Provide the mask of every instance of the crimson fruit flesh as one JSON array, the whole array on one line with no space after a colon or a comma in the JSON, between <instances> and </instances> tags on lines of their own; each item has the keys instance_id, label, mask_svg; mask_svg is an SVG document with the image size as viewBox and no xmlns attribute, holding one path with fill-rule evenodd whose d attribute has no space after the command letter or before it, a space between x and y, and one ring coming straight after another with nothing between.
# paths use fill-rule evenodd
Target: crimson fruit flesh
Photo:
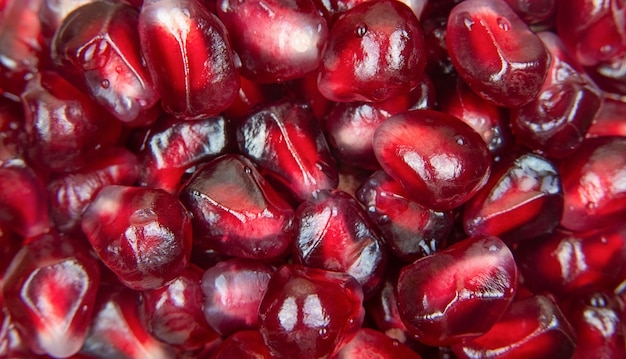
<instances>
[{"instance_id":1,"label":"crimson fruit flesh","mask_svg":"<svg viewBox=\"0 0 626 359\"><path fill-rule=\"evenodd\" d=\"M484 141L471 127L457 118L442 112L430 110L414 110L394 116L382 123L377 129L373 138L374 152L383 169L403 186L412 199L428 208L443 211L461 206L485 184L491 171L491 157Z\"/></svg>"},{"instance_id":2,"label":"crimson fruit flesh","mask_svg":"<svg viewBox=\"0 0 626 359\"><path fill-rule=\"evenodd\" d=\"M621 0L0 0L0 357L34 359L65 357L75 359L181 359L500 358L563 358L624 357L626 329L626 61L626 7Z\"/></svg>"}]
</instances>

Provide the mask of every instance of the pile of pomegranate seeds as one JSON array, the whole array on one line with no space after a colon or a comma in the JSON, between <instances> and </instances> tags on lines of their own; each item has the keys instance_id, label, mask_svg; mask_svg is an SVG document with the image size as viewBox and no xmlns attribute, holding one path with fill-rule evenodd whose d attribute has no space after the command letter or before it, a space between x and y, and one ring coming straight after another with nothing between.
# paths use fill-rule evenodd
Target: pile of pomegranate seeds
<instances>
[{"instance_id":1,"label":"pile of pomegranate seeds","mask_svg":"<svg viewBox=\"0 0 626 359\"><path fill-rule=\"evenodd\" d=\"M626 358L626 4L615 0L0 0L0 358L151 359L333 359Z\"/></svg>"}]
</instances>

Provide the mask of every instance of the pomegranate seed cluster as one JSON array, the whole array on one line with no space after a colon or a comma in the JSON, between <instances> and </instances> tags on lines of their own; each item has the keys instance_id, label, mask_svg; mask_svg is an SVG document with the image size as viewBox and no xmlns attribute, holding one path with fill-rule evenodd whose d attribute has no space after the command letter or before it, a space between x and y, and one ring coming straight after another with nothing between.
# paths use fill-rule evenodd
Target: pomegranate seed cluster
<instances>
[{"instance_id":1,"label":"pomegranate seed cluster","mask_svg":"<svg viewBox=\"0 0 626 359\"><path fill-rule=\"evenodd\" d=\"M151 359L381 359L626 358L626 5L615 0L0 0L0 358Z\"/></svg>"}]
</instances>

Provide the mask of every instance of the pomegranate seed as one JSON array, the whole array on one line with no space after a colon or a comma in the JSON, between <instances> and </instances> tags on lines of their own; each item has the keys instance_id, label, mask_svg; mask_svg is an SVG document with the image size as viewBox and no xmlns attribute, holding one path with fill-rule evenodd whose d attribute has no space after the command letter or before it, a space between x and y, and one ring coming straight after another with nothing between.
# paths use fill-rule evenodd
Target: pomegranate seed
<instances>
[{"instance_id":1,"label":"pomegranate seed","mask_svg":"<svg viewBox=\"0 0 626 359\"><path fill-rule=\"evenodd\" d=\"M142 51L158 92L161 96L164 111L180 119L200 119L218 114L232 104L239 91L239 77L235 65L234 57L224 25L218 19L196 0L145 0L139 15L138 28Z\"/></svg>"},{"instance_id":2,"label":"pomegranate seed","mask_svg":"<svg viewBox=\"0 0 626 359\"><path fill-rule=\"evenodd\" d=\"M146 329L157 339L180 349L190 351L198 349L218 338L218 334L212 330L204 319L203 312L204 295L201 288L202 270L194 266L190 266L181 273L178 277L161 288L141 292L140 315L146 324Z\"/></svg>"},{"instance_id":3,"label":"pomegranate seed","mask_svg":"<svg viewBox=\"0 0 626 359\"><path fill-rule=\"evenodd\" d=\"M626 226L622 222L625 213L626 19L625 1L485 0L0 0L0 358L303 358L553 358L622 357L626 351ZM83 325L78 340L71 324L45 337L57 341L40 344L43 323L73 320L64 308L81 300L67 279L31 286L31 303L50 302L35 315L14 303L22 299L12 268L51 269L74 255L55 259L62 243L38 254L52 260L28 260L22 255L45 236L73 242L100 273L92 315L74 315Z\"/></svg>"},{"instance_id":4,"label":"pomegranate seed","mask_svg":"<svg viewBox=\"0 0 626 359\"><path fill-rule=\"evenodd\" d=\"M102 287L98 294L96 306L87 337L80 353L89 357L100 358L144 358L165 359L174 357L174 350L170 347L151 336L141 321L138 307L139 293L119 285L110 287Z\"/></svg>"},{"instance_id":5,"label":"pomegranate seed","mask_svg":"<svg viewBox=\"0 0 626 359\"><path fill-rule=\"evenodd\" d=\"M104 264L115 273L124 285L137 290L147 290L159 288L179 276L189 263L191 248L191 222L188 213L180 202L173 196L161 190L117 185L103 187L82 215L82 228L94 249Z\"/></svg>"},{"instance_id":6,"label":"pomegranate seed","mask_svg":"<svg viewBox=\"0 0 626 359\"><path fill-rule=\"evenodd\" d=\"M544 296L535 296L528 298L514 301L498 322L483 336L452 346L453 351L460 359L489 358L517 358L521 357L544 358L570 358L574 351L575 343L575 333L561 311L551 300Z\"/></svg>"},{"instance_id":7,"label":"pomegranate seed","mask_svg":"<svg viewBox=\"0 0 626 359\"><path fill-rule=\"evenodd\" d=\"M551 59L548 75L538 96L528 104L511 112L511 126L517 142L540 151L550 158L563 158L575 150L582 142L589 128L601 105L602 100L598 89L584 72L580 65L567 54L560 40L554 33L543 32L538 34L549 52Z\"/></svg>"},{"instance_id":8,"label":"pomegranate seed","mask_svg":"<svg viewBox=\"0 0 626 359\"><path fill-rule=\"evenodd\" d=\"M259 312L260 331L264 342L269 348L271 354L277 358L317 358L329 356L356 335L363 321L364 311L362 305L363 294L359 285L353 277L347 274L319 269L287 264L278 269L269 281L267 291L260 305Z\"/></svg>"},{"instance_id":9,"label":"pomegranate seed","mask_svg":"<svg viewBox=\"0 0 626 359\"><path fill-rule=\"evenodd\" d=\"M295 198L300 201L314 198L317 191L336 188L338 182L337 171L325 138L311 111L307 106L300 103L286 100L262 107L239 124L237 138L240 151L249 157L259 165L262 173L281 188L292 193Z\"/></svg>"},{"instance_id":10,"label":"pomegranate seed","mask_svg":"<svg viewBox=\"0 0 626 359\"><path fill-rule=\"evenodd\" d=\"M258 330L254 330L246 331L242 330L235 333L222 342L211 358L216 359L246 358L265 359L271 359L275 358L270 354L268 347L264 343L263 338Z\"/></svg>"},{"instance_id":11,"label":"pomegranate seed","mask_svg":"<svg viewBox=\"0 0 626 359\"><path fill-rule=\"evenodd\" d=\"M561 225L566 228L579 231L601 228L614 223L620 219L626 211L626 189L623 185L626 177L626 139L619 137L602 137L604 138L588 139L568 158L572 160L562 162L559 168L564 190L564 211L561 221Z\"/></svg>"},{"instance_id":12,"label":"pomegranate seed","mask_svg":"<svg viewBox=\"0 0 626 359\"><path fill-rule=\"evenodd\" d=\"M626 49L626 36L623 31L624 6L622 2L613 0L600 2L596 2L585 0L575 0L565 4L559 1L556 19L556 29L570 53L574 55L583 66L592 66L624 53Z\"/></svg>"},{"instance_id":13,"label":"pomegranate seed","mask_svg":"<svg viewBox=\"0 0 626 359\"><path fill-rule=\"evenodd\" d=\"M73 233L80 230L82 214L95 197L99 190L109 185L132 185L137 179L139 170L136 157L126 149L116 147L102 152L96 159L92 159L90 164L74 172L52 175L47 186L48 195L50 199L50 214L57 229L64 232Z\"/></svg>"},{"instance_id":14,"label":"pomegranate seed","mask_svg":"<svg viewBox=\"0 0 626 359\"><path fill-rule=\"evenodd\" d=\"M367 209L369 217L378 227L381 231L384 242L389 250L396 256L405 261L410 262L422 257L432 254L445 246L447 238L451 232L453 223L452 213L437 211L423 207L411 200L402 186L383 171L375 171L357 191L357 198Z\"/></svg>"},{"instance_id":15,"label":"pomegranate seed","mask_svg":"<svg viewBox=\"0 0 626 359\"><path fill-rule=\"evenodd\" d=\"M332 152L339 160L350 165L372 170L378 169L379 165L374 154L372 143L373 134L378 126L391 116L408 110L409 102L408 96L400 95L379 103L357 102L335 103L324 120L324 129Z\"/></svg>"},{"instance_id":16,"label":"pomegranate seed","mask_svg":"<svg viewBox=\"0 0 626 359\"><path fill-rule=\"evenodd\" d=\"M39 17L41 24L41 30L44 42L48 47L54 35L54 34L61 25L64 19L74 10L81 6L97 0L43 0L39 12Z\"/></svg>"},{"instance_id":17,"label":"pomegranate seed","mask_svg":"<svg viewBox=\"0 0 626 359\"><path fill-rule=\"evenodd\" d=\"M587 133L587 137L619 136L626 137L626 103L619 98L614 98L610 96L604 96L602 105Z\"/></svg>"},{"instance_id":18,"label":"pomegranate seed","mask_svg":"<svg viewBox=\"0 0 626 359\"><path fill-rule=\"evenodd\" d=\"M624 304L618 297L613 294L598 292L580 298L572 297L567 304L560 305L575 330L577 338L576 348L572 358L577 359L596 357L616 358L626 357L625 328L623 318Z\"/></svg>"},{"instance_id":19,"label":"pomegranate seed","mask_svg":"<svg viewBox=\"0 0 626 359\"><path fill-rule=\"evenodd\" d=\"M440 92L440 102L441 110L460 119L474 129L483 139L492 155L496 156L503 153L512 144L513 140L505 115L502 109L490 103L473 92L462 79L457 78L453 85Z\"/></svg>"},{"instance_id":20,"label":"pomegranate seed","mask_svg":"<svg viewBox=\"0 0 626 359\"><path fill-rule=\"evenodd\" d=\"M217 14L224 23L233 41L233 46L240 57L242 75L259 83L275 83L302 77L318 67L322 51L328 37L328 27L325 19L320 13L312 0L249 0L245 1L219 0L217 4Z\"/></svg>"},{"instance_id":21,"label":"pomegranate seed","mask_svg":"<svg viewBox=\"0 0 626 359\"><path fill-rule=\"evenodd\" d=\"M21 94L25 117L25 129L28 136L29 158L43 165L53 171L62 172L73 171L85 165L100 150L112 146L118 139L121 128L120 123L106 114L102 114L102 109L88 97L56 73L47 71L37 75L27 83L25 91Z\"/></svg>"},{"instance_id":22,"label":"pomegranate seed","mask_svg":"<svg viewBox=\"0 0 626 359\"><path fill-rule=\"evenodd\" d=\"M444 211L459 207L478 191L487 181L491 167L491 159L487 148L481 137L469 126L453 116L440 112L429 110L416 110L394 116L379 125L373 137L374 152L383 169L403 186L412 199L428 208ZM416 142L416 138L424 140Z\"/></svg>"},{"instance_id":23,"label":"pomegranate seed","mask_svg":"<svg viewBox=\"0 0 626 359\"><path fill-rule=\"evenodd\" d=\"M6 308L10 311L12 321L21 334L27 341L32 351L39 354L47 354L57 357L68 357L78 352L82 346L87 334L91 313L94 308L100 273L96 259L92 257L87 247L77 239L53 233L30 238L13 259L3 279L2 290Z\"/></svg>"},{"instance_id":24,"label":"pomegranate seed","mask_svg":"<svg viewBox=\"0 0 626 359\"><path fill-rule=\"evenodd\" d=\"M228 336L237 332L242 331L258 329L258 312L260 303L265 293L270 278L274 272L273 268L263 263L236 258L219 262L205 272L202 278L202 289L205 297L203 309L206 320L210 326L223 336Z\"/></svg>"},{"instance_id":25,"label":"pomegranate seed","mask_svg":"<svg viewBox=\"0 0 626 359\"><path fill-rule=\"evenodd\" d=\"M515 13L529 25L550 25L554 19L559 1L557 0L536 0L532 1L524 0L505 0Z\"/></svg>"},{"instance_id":26,"label":"pomegranate seed","mask_svg":"<svg viewBox=\"0 0 626 359\"><path fill-rule=\"evenodd\" d=\"M422 258L403 268L398 279L397 289L399 313L409 332L413 334L417 340L428 345L438 346L454 344L483 335L498 321L512 301L516 291L518 278L518 270L511 252L501 240L492 236L474 236L466 239L430 256Z\"/></svg>"},{"instance_id":27,"label":"pomegranate seed","mask_svg":"<svg viewBox=\"0 0 626 359\"><path fill-rule=\"evenodd\" d=\"M346 193L341 191L321 192L315 200L303 202L298 208L295 216L297 237L294 242L294 260L307 266L348 273L354 277L362 287L365 297L371 296L380 285L387 259L387 253L375 228L368 218L366 214L355 199Z\"/></svg>"},{"instance_id":28,"label":"pomegranate seed","mask_svg":"<svg viewBox=\"0 0 626 359\"><path fill-rule=\"evenodd\" d=\"M328 41L323 53L319 71L318 86L321 93L330 100L346 102L355 101L382 101L415 88L423 75L426 62L423 36L419 22L410 8L399 1L382 0L371 2L363 2L339 16L331 29Z\"/></svg>"},{"instance_id":29,"label":"pomegranate seed","mask_svg":"<svg viewBox=\"0 0 626 359\"><path fill-rule=\"evenodd\" d=\"M137 24L139 13L135 8L123 2L111 2L104 0L97 0L77 8L67 16L56 33L52 42L52 58L62 74L78 87L91 96L102 106L121 121L130 126L139 126L151 124L155 121L157 112L151 111L157 102L159 97L149 73L142 60Z\"/></svg>"},{"instance_id":30,"label":"pomegranate seed","mask_svg":"<svg viewBox=\"0 0 626 359\"><path fill-rule=\"evenodd\" d=\"M559 229L550 234L527 241L520 242L515 252L515 256L527 287L536 292L547 291L560 297L592 291L612 290L625 278L626 272L626 226L619 224L608 229L592 230L585 232L571 232Z\"/></svg>"},{"instance_id":31,"label":"pomegranate seed","mask_svg":"<svg viewBox=\"0 0 626 359\"><path fill-rule=\"evenodd\" d=\"M550 57L541 41L503 0L466 0L455 6L450 13L447 25L447 47L452 61L459 74L472 90L484 98L499 106L515 108L527 104L538 95L547 73Z\"/></svg>"},{"instance_id":32,"label":"pomegranate seed","mask_svg":"<svg viewBox=\"0 0 626 359\"><path fill-rule=\"evenodd\" d=\"M379 291L378 291L364 303L366 311L373 321L377 329L389 337L401 343L413 346L416 344L412 336L403 322L398 309L397 294L396 286L401 268L391 261L387 268L386 275Z\"/></svg>"},{"instance_id":33,"label":"pomegranate seed","mask_svg":"<svg viewBox=\"0 0 626 359\"><path fill-rule=\"evenodd\" d=\"M29 237L45 233L49 231L51 227L47 206L48 198L41 179L33 169L20 159L14 159L0 164L0 199L0 223L24 237Z\"/></svg>"},{"instance_id":34,"label":"pomegranate seed","mask_svg":"<svg viewBox=\"0 0 626 359\"><path fill-rule=\"evenodd\" d=\"M194 247L213 249L222 254L244 258L267 259L279 257L287 250L293 239L293 209L264 179L251 162L243 156L230 154L216 159L199 168L180 191L180 199L192 215L192 220L194 231Z\"/></svg>"},{"instance_id":35,"label":"pomegranate seed","mask_svg":"<svg viewBox=\"0 0 626 359\"><path fill-rule=\"evenodd\" d=\"M543 157L532 154L525 154L508 163L501 165L499 169L494 171L488 183L465 206L463 221L465 232L470 235L487 234L497 236L509 243L529 238L533 238L543 234L552 232L557 226L561 218L563 203L563 192L558 171L554 165Z\"/></svg>"},{"instance_id":36,"label":"pomegranate seed","mask_svg":"<svg viewBox=\"0 0 626 359\"><path fill-rule=\"evenodd\" d=\"M0 23L0 93L5 93L12 98L18 98L30 77L37 72L43 54L41 34L41 25L38 14L44 0L8 0L7 5Z\"/></svg>"},{"instance_id":37,"label":"pomegranate seed","mask_svg":"<svg viewBox=\"0 0 626 359\"><path fill-rule=\"evenodd\" d=\"M421 359L421 356L403 344L399 343L380 332L368 328L364 328L359 330L356 336L339 350L336 355L332 356L332 359L348 359L357 358L366 359L389 358Z\"/></svg>"},{"instance_id":38,"label":"pomegranate seed","mask_svg":"<svg viewBox=\"0 0 626 359\"><path fill-rule=\"evenodd\" d=\"M194 121L179 121L169 116L162 119L150 128L143 141L143 148L139 151L138 156L141 166L139 177L139 184L147 187L163 189L173 194L179 190L185 172L194 166L213 159L226 152L231 142L231 126L227 119L221 116L217 117L212 117Z\"/></svg>"}]
</instances>

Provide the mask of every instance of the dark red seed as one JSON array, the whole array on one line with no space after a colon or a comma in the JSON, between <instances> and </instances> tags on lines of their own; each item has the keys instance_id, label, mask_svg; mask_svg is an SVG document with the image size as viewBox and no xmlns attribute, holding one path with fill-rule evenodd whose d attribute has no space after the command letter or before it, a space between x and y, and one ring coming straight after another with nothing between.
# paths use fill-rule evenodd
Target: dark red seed
<instances>
[{"instance_id":1,"label":"dark red seed","mask_svg":"<svg viewBox=\"0 0 626 359\"><path fill-rule=\"evenodd\" d=\"M191 252L192 229L189 214L176 197L162 190L116 185L103 187L83 214L82 228L99 257L106 266L114 272L122 283L135 290L147 290L159 288L179 276L188 265Z\"/></svg>"},{"instance_id":2,"label":"dark red seed","mask_svg":"<svg viewBox=\"0 0 626 359\"><path fill-rule=\"evenodd\" d=\"M232 104L239 91L239 75L236 68L234 56L226 29L219 19L196 0L145 0L139 15L138 28L142 52L156 88L162 98L161 103L166 112L180 119L198 119L217 115Z\"/></svg>"},{"instance_id":3,"label":"dark red seed","mask_svg":"<svg viewBox=\"0 0 626 359\"><path fill-rule=\"evenodd\" d=\"M492 236L474 236L466 239L430 256L422 258L403 268L400 274L397 286L399 315L410 333L422 343L433 346L443 346L457 343L484 335L501 317L512 301L516 292L518 277L518 270L511 252L501 240Z\"/></svg>"},{"instance_id":4,"label":"dark red seed","mask_svg":"<svg viewBox=\"0 0 626 359\"><path fill-rule=\"evenodd\" d=\"M444 211L459 207L478 191L487 181L491 168L491 157L484 141L471 127L455 117L441 112L429 110L415 110L391 117L378 127L373 138L374 153L385 172L401 184L414 201L428 208Z\"/></svg>"},{"instance_id":5,"label":"dark red seed","mask_svg":"<svg viewBox=\"0 0 626 359\"><path fill-rule=\"evenodd\" d=\"M455 6L448 17L446 42L451 59L459 74L472 90L484 98L499 106L515 108L527 104L537 96L546 76L550 60L549 54L540 40L503 0L466 0Z\"/></svg>"},{"instance_id":6,"label":"dark red seed","mask_svg":"<svg viewBox=\"0 0 626 359\"><path fill-rule=\"evenodd\" d=\"M411 9L399 1L382 0L362 3L347 11L338 17L331 30L328 42L325 48L319 70L318 87L321 93L330 100L343 102L358 101L378 102L409 91L417 86L423 74L426 62L422 33L419 22Z\"/></svg>"}]
</instances>

